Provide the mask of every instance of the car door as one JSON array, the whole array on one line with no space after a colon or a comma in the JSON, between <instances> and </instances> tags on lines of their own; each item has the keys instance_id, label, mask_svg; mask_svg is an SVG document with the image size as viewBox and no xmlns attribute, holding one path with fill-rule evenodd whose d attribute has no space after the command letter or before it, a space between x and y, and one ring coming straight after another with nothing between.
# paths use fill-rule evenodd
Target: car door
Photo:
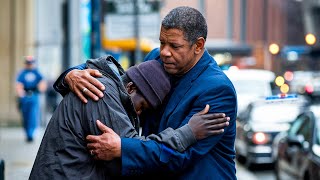
<instances>
[{"instance_id":1,"label":"car door","mask_svg":"<svg viewBox=\"0 0 320 180\"><path fill-rule=\"evenodd\" d=\"M309 167L308 167L310 178L312 180L319 180L320 178L320 118L314 115L310 117L313 119L312 123L313 121L312 127L313 125L313 135L312 139L313 143L312 144L312 148L310 148L310 153L309 158L310 156L309 163Z\"/></svg>"},{"instance_id":2,"label":"car door","mask_svg":"<svg viewBox=\"0 0 320 180\"><path fill-rule=\"evenodd\" d=\"M311 130L311 125L310 118L305 114L299 116L293 123L291 127L288 132L288 135L285 141L286 141L285 145L284 152L282 152L284 157L279 164L284 171L290 176L297 179L301 170L301 166L304 162L306 159L303 158L305 153L306 153L306 149L310 142Z\"/></svg>"},{"instance_id":3,"label":"car door","mask_svg":"<svg viewBox=\"0 0 320 180\"><path fill-rule=\"evenodd\" d=\"M285 137L279 141L278 148L278 165L280 178L282 176L293 176L291 175L292 171L291 165L292 159L292 155L296 152L293 152L297 149L292 149L291 145L289 145L290 138L292 138L296 136L298 131L304 123L305 117L304 115L301 115L297 117L293 122Z\"/></svg>"},{"instance_id":4,"label":"car door","mask_svg":"<svg viewBox=\"0 0 320 180\"><path fill-rule=\"evenodd\" d=\"M313 127L311 119L308 112L306 114L304 122L299 129L297 133L297 138L299 142L296 145L297 150L295 154L293 154L292 161L292 169L294 173L299 173L297 174L299 178L303 178L304 172L308 165L308 160L309 148L312 143L312 139Z\"/></svg>"},{"instance_id":5,"label":"car door","mask_svg":"<svg viewBox=\"0 0 320 180\"><path fill-rule=\"evenodd\" d=\"M252 104L250 104L247 109L240 114L239 115L237 119L236 126L236 140L235 142L236 148L238 155L245 156L246 156L247 152L247 144L246 139L247 131L245 128L247 123L250 116L250 113L252 108Z\"/></svg>"}]
</instances>

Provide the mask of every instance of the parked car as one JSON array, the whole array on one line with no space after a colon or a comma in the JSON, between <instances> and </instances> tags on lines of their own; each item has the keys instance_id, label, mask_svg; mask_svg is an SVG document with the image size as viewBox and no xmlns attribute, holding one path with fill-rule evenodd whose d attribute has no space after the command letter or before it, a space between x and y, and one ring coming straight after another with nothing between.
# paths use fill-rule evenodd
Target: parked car
<instances>
[{"instance_id":1,"label":"parked car","mask_svg":"<svg viewBox=\"0 0 320 180\"><path fill-rule=\"evenodd\" d=\"M293 78L291 82L290 83L290 88L292 93L297 93L303 95L304 95L310 98L310 100L318 99L320 95L320 72L318 71L294 71L293 74Z\"/></svg>"},{"instance_id":2,"label":"parked car","mask_svg":"<svg viewBox=\"0 0 320 180\"><path fill-rule=\"evenodd\" d=\"M274 137L279 133L288 130L290 126L290 124L301 111L304 105L304 102L299 100L298 96L290 97L271 96L263 100L258 100L253 102L249 104L247 108L238 116L236 128L237 128L235 144L236 154L238 161L245 162L245 165L249 168L254 164L270 164L274 163L274 159L272 157L273 152L272 147Z\"/></svg>"},{"instance_id":3,"label":"parked car","mask_svg":"<svg viewBox=\"0 0 320 180\"><path fill-rule=\"evenodd\" d=\"M237 93L238 103L238 114L239 114L244 110L245 110L248 104L258 99L263 97L272 95L273 89L273 85L275 77L275 74L271 71L260 69L235 69L231 68L230 70L225 70L224 72L229 78L232 82L235 88Z\"/></svg>"},{"instance_id":4,"label":"parked car","mask_svg":"<svg viewBox=\"0 0 320 180\"><path fill-rule=\"evenodd\" d=\"M311 105L310 107L299 115L297 117L288 131L278 135L279 141L275 142L274 147L276 149L275 153L277 154L275 165L275 171L277 179L295 179L320 180L320 105Z\"/></svg>"}]
</instances>

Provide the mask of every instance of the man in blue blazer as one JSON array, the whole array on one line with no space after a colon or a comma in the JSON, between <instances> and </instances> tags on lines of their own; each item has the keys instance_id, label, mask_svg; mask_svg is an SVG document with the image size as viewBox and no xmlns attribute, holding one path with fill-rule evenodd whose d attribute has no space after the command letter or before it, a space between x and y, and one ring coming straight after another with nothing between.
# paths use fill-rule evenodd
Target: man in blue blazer
<instances>
[{"instance_id":1,"label":"man in blue blazer","mask_svg":"<svg viewBox=\"0 0 320 180\"><path fill-rule=\"evenodd\" d=\"M89 143L87 147L94 152L96 159L107 160L121 157L122 161L122 175L127 176L137 176L149 178L196 179L236 179L235 156L234 144L236 132L236 126L237 102L235 89L230 81L204 47L207 35L207 26L206 21L202 14L194 8L182 6L171 10L162 21L160 35L160 48L156 48L147 55L146 60L155 59L159 60L163 65L166 71L171 75L172 85L172 90L168 101L162 114L158 130L160 132L168 127L177 128L182 126L187 123L192 116L203 109L207 104L210 105L209 113L215 113L222 112L231 118L229 126L225 128L224 133L216 136L212 136L198 142L194 145L188 148L184 153L180 153L171 149L164 144L154 141L142 141L135 139L125 138L121 138L106 126L100 125L98 127L104 134L97 136L89 135L87 139ZM91 86L96 85L100 85L93 82L88 89L92 90L88 95L97 94L98 89ZM71 85L74 77L67 75L65 80ZM81 92L77 86L73 84L69 87Z\"/></svg>"}]
</instances>

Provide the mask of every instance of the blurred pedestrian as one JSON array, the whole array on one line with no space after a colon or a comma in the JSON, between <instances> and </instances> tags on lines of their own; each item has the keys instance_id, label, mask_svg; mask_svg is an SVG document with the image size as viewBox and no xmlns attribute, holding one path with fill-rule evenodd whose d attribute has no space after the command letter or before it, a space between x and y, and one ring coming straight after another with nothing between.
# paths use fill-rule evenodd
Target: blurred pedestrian
<instances>
[{"instance_id":1,"label":"blurred pedestrian","mask_svg":"<svg viewBox=\"0 0 320 180\"><path fill-rule=\"evenodd\" d=\"M39 94L46 91L47 87L46 82L41 74L36 67L36 59L32 56L25 57L24 67L18 74L16 80L16 92L18 97L17 101L19 109L21 113L23 122L23 127L25 131L26 135L26 142L32 142L34 138L34 133L39 123L41 114L40 109L40 99Z\"/></svg>"}]
</instances>

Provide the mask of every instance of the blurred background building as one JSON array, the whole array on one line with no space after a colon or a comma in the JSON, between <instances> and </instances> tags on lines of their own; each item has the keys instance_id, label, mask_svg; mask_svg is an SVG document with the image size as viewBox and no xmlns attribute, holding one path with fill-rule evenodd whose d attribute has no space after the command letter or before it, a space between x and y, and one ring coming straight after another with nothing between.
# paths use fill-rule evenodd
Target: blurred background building
<instances>
[{"instance_id":1,"label":"blurred background building","mask_svg":"<svg viewBox=\"0 0 320 180\"><path fill-rule=\"evenodd\" d=\"M134 64L141 62L145 54L155 47L159 47L158 38L161 20L172 8L182 5L192 6L200 10L206 17L208 24L208 36L206 47L221 67L225 69L231 66L236 66L240 68L251 68L271 70L277 74L282 74L288 70L320 70L319 56L320 18L320 0L168 0L34 0L1 0L0 13L0 35L1 39L0 50L0 61L2 65L0 93L0 125L20 124L20 118L16 108L14 88L15 73L23 66L23 56L28 55L36 56L39 69L50 83L54 82L60 73L69 67L85 62L89 58L94 58L109 53L116 57L125 69ZM46 106L46 99L44 95L43 106Z\"/></svg>"}]
</instances>

